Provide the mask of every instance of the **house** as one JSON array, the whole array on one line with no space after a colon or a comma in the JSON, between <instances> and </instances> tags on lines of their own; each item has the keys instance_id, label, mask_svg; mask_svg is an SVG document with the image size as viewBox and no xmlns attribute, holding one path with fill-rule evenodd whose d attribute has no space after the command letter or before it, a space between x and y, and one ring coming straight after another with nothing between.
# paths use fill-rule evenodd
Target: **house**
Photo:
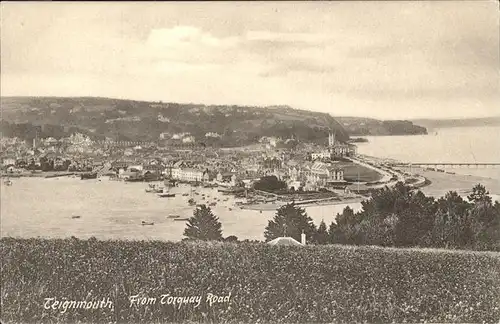
<instances>
[{"instance_id":1,"label":"house","mask_svg":"<svg viewBox=\"0 0 500 324\"><path fill-rule=\"evenodd\" d=\"M143 171L144 167L143 169L143 165L130 165L128 168L128 170L133 171Z\"/></svg>"},{"instance_id":2,"label":"house","mask_svg":"<svg viewBox=\"0 0 500 324\"><path fill-rule=\"evenodd\" d=\"M209 138L210 137L215 138L219 138L222 136L215 132L207 132L205 135L205 137Z\"/></svg>"},{"instance_id":3,"label":"house","mask_svg":"<svg viewBox=\"0 0 500 324\"><path fill-rule=\"evenodd\" d=\"M331 151L325 150L324 151L316 152L311 153L310 156L311 160L314 161L320 159L331 159L332 155Z\"/></svg>"},{"instance_id":4,"label":"house","mask_svg":"<svg viewBox=\"0 0 500 324\"><path fill-rule=\"evenodd\" d=\"M127 169L129 163L125 161L115 161L111 163L111 168L116 170L123 169Z\"/></svg>"},{"instance_id":5,"label":"house","mask_svg":"<svg viewBox=\"0 0 500 324\"><path fill-rule=\"evenodd\" d=\"M208 169L203 172L203 176L202 178L203 182L212 182L216 180L217 178L217 173L213 171L209 171Z\"/></svg>"},{"instance_id":6,"label":"house","mask_svg":"<svg viewBox=\"0 0 500 324\"><path fill-rule=\"evenodd\" d=\"M21 171L20 169L13 165L10 165L5 168L5 172L12 174L13 173L20 173Z\"/></svg>"},{"instance_id":7,"label":"house","mask_svg":"<svg viewBox=\"0 0 500 324\"><path fill-rule=\"evenodd\" d=\"M125 180L134 179L139 177L140 176L140 172L138 171L125 171L122 169L120 169L118 176L118 178Z\"/></svg>"},{"instance_id":8,"label":"house","mask_svg":"<svg viewBox=\"0 0 500 324\"><path fill-rule=\"evenodd\" d=\"M348 144L348 156L356 156L357 154L357 146L353 144Z\"/></svg>"},{"instance_id":9,"label":"house","mask_svg":"<svg viewBox=\"0 0 500 324\"><path fill-rule=\"evenodd\" d=\"M274 157L272 158L265 158L262 163L263 168L270 169L274 169L281 168L282 164L282 162L280 158Z\"/></svg>"},{"instance_id":10,"label":"house","mask_svg":"<svg viewBox=\"0 0 500 324\"><path fill-rule=\"evenodd\" d=\"M269 245L277 246L275 245L282 246L302 246L306 244L301 243L291 237L279 237L275 239L268 242Z\"/></svg>"},{"instance_id":11,"label":"house","mask_svg":"<svg viewBox=\"0 0 500 324\"><path fill-rule=\"evenodd\" d=\"M297 180L289 180L287 183L287 188L290 190L299 190L299 188L303 187L302 182Z\"/></svg>"},{"instance_id":12,"label":"house","mask_svg":"<svg viewBox=\"0 0 500 324\"><path fill-rule=\"evenodd\" d=\"M225 173L220 172L217 174L216 181L222 184L226 184L231 186L235 186L237 183L237 177L235 173L233 172L223 172Z\"/></svg>"},{"instance_id":13,"label":"house","mask_svg":"<svg viewBox=\"0 0 500 324\"><path fill-rule=\"evenodd\" d=\"M182 143L194 143L195 141L195 137L193 136L187 136L182 138Z\"/></svg>"},{"instance_id":14,"label":"house","mask_svg":"<svg viewBox=\"0 0 500 324\"><path fill-rule=\"evenodd\" d=\"M143 171L145 172L149 172L153 174L160 175L165 169L162 165L156 164L148 164L143 167Z\"/></svg>"},{"instance_id":15,"label":"house","mask_svg":"<svg viewBox=\"0 0 500 324\"><path fill-rule=\"evenodd\" d=\"M330 186L337 186L345 183L343 170L334 166L333 165L321 162L315 162L310 169L306 174L306 181L310 188L322 188Z\"/></svg>"},{"instance_id":16,"label":"house","mask_svg":"<svg viewBox=\"0 0 500 324\"><path fill-rule=\"evenodd\" d=\"M2 165L5 166L15 165L16 163L16 159L12 157L7 157L2 160Z\"/></svg>"}]
</instances>

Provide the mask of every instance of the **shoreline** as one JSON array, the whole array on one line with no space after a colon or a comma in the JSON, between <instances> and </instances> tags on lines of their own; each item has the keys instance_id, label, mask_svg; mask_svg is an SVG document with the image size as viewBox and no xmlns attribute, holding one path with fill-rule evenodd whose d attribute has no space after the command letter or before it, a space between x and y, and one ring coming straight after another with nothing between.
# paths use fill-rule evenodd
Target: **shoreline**
<instances>
[{"instance_id":1,"label":"shoreline","mask_svg":"<svg viewBox=\"0 0 500 324\"><path fill-rule=\"evenodd\" d=\"M330 201L325 201L313 203L304 203L302 204L299 202L295 204L299 207L307 207L328 206L332 206L350 204L359 203L370 198L366 197L357 197L349 199ZM277 210L282 206L288 204L285 202L281 202L279 203L266 203L245 205L239 206L240 209L245 210L264 211Z\"/></svg>"}]
</instances>

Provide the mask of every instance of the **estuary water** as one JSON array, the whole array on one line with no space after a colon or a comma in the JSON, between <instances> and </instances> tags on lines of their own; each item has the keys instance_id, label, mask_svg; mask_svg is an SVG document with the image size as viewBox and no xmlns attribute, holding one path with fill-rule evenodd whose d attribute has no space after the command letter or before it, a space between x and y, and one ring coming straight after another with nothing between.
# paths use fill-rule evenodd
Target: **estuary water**
<instances>
[{"instance_id":1,"label":"estuary water","mask_svg":"<svg viewBox=\"0 0 500 324\"><path fill-rule=\"evenodd\" d=\"M194 208L187 203L192 194L189 186L180 186L170 190L177 195L172 198L160 198L155 194L145 192L146 184L103 180L81 180L77 178L62 177L49 179L41 178L25 178L13 179L14 185L7 187L2 183L0 190L1 198L1 236L28 237L67 237L74 236L82 238L89 238L93 236L104 239L136 239L182 240L186 221L175 221L167 216L177 215L182 218L192 216ZM264 230L268 222L275 215L274 211L243 210L235 205L235 198L219 193L216 188L196 188L197 195L193 193L193 198L199 203L208 203L216 201L217 205L210 208L223 224L223 236L235 235L240 239L264 240ZM317 225L324 219L328 226L334 219L336 214L342 211L345 205L315 206L305 209ZM154 222L152 226L142 226L141 221ZM351 204L352 209L359 210L360 203ZM78 215L81 218L71 218Z\"/></svg>"}]
</instances>

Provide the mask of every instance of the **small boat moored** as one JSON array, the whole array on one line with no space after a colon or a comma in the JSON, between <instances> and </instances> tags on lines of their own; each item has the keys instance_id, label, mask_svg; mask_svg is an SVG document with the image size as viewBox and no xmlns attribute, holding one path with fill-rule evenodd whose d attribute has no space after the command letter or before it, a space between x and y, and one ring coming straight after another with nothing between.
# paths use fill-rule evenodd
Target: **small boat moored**
<instances>
[{"instance_id":1,"label":"small boat moored","mask_svg":"<svg viewBox=\"0 0 500 324\"><path fill-rule=\"evenodd\" d=\"M175 193L159 193L158 196L160 198L168 198L175 197Z\"/></svg>"},{"instance_id":2,"label":"small boat moored","mask_svg":"<svg viewBox=\"0 0 500 324\"><path fill-rule=\"evenodd\" d=\"M141 224L141 225L145 226L143 225L154 225L154 222L150 222L142 221Z\"/></svg>"}]
</instances>

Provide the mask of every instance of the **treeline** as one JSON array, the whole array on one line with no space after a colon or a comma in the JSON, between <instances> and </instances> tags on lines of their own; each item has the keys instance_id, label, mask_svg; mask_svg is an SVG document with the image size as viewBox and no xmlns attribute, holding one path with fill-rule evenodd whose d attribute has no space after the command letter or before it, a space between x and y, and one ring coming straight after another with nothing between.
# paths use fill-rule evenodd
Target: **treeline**
<instances>
[{"instance_id":1,"label":"treeline","mask_svg":"<svg viewBox=\"0 0 500 324\"><path fill-rule=\"evenodd\" d=\"M304 209L291 203L283 206L278 209L273 219L268 222L264 235L267 242L279 237L291 237L300 242L302 233L306 234L308 244L320 244L375 245L389 247L419 247L500 251L500 205L498 201L493 202L484 186L477 184L466 200L453 191L438 199L424 195L421 191L416 191L399 182L394 188L387 188L374 192L371 199L363 201L361 211L355 212L347 206L328 227L323 220L317 228ZM188 239L211 240L223 240L221 223L208 207L200 206L187 224L187 228L184 234ZM230 241L237 241L234 236Z\"/></svg>"},{"instance_id":2,"label":"treeline","mask_svg":"<svg viewBox=\"0 0 500 324\"><path fill-rule=\"evenodd\" d=\"M453 191L448 192L445 196L438 199L424 195L421 191L414 191L400 183L393 189L387 188L374 193L370 200L362 202L362 211L355 213L347 206L342 213L337 215L336 222L331 224L328 231L328 239L318 241L319 244L331 243L361 245L373 245L399 247L425 247L500 251L500 205L497 201L493 202L484 186L479 184L473 188L472 192L466 200Z\"/></svg>"}]
</instances>

